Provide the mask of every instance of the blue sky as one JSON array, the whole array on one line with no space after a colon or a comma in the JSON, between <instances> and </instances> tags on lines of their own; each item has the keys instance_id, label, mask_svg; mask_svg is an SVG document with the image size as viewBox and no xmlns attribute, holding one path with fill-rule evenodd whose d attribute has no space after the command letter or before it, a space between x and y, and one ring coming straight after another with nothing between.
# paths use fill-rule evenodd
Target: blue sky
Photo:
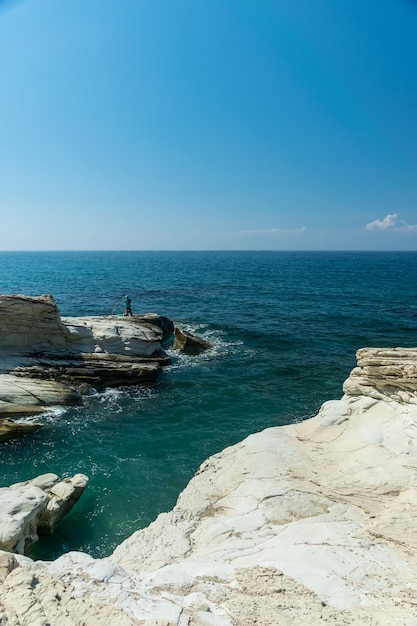
<instances>
[{"instance_id":1,"label":"blue sky","mask_svg":"<svg viewBox=\"0 0 417 626\"><path fill-rule=\"evenodd\" d=\"M179 0L0 0L0 250L116 249L121 250L241 249L324 250L334 249L417 250L417 2L403 0Z\"/></svg>"}]
</instances>

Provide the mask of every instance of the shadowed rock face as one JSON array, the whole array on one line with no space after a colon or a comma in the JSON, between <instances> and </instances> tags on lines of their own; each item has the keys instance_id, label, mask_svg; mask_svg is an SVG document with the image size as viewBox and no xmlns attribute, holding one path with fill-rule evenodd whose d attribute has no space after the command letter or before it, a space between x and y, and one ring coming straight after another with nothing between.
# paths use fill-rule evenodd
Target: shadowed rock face
<instances>
[{"instance_id":1,"label":"shadowed rock face","mask_svg":"<svg viewBox=\"0 0 417 626\"><path fill-rule=\"evenodd\" d=\"M209 342L202 338L182 330L176 327L175 332L175 338L173 348L182 351L186 353L195 355L200 353L212 347Z\"/></svg>"},{"instance_id":2,"label":"shadowed rock face","mask_svg":"<svg viewBox=\"0 0 417 626\"><path fill-rule=\"evenodd\" d=\"M0 418L36 413L48 406L81 404L83 396L90 388L99 389L109 386L129 385L156 380L160 366L169 363L169 359L163 351L162 345L174 331L173 321L156 314L120 318L116 316L67 317L61 318L53 296L28 297L23 295L13 296L0 295ZM9 422L8 427L3 429L3 438L14 435ZM16 434L24 431L19 427Z\"/></svg>"}]
</instances>

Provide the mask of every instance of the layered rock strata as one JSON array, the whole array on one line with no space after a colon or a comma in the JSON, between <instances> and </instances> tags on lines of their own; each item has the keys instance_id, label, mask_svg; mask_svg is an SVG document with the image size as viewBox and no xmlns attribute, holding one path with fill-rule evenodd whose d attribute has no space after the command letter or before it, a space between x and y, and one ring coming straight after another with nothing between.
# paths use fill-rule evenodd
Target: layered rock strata
<instances>
[{"instance_id":1,"label":"layered rock strata","mask_svg":"<svg viewBox=\"0 0 417 626\"><path fill-rule=\"evenodd\" d=\"M6 417L2 417L4 418L0 418L0 442L8 441L10 439L21 436L25 435L30 434L42 428L42 424L31 421L30 423L20 422L14 420Z\"/></svg>"},{"instance_id":2,"label":"layered rock strata","mask_svg":"<svg viewBox=\"0 0 417 626\"><path fill-rule=\"evenodd\" d=\"M0 423L0 436L4 439L12 435L11 418L20 415L32 415L45 410L47 406L81 404L85 394L103 387L136 384L155 380L160 366L169 363L169 359L163 350L162 345L174 331L173 321L156 314L136 315L132 317L61 317L52 296L29 297L0 295L0 418L9 418L2 428ZM23 430L19 425L16 432Z\"/></svg>"},{"instance_id":3,"label":"layered rock strata","mask_svg":"<svg viewBox=\"0 0 417 626\"><path fill-rule=\"evenodd\" d=\"M368 349L358 352L359 364L346 382L344 398L325 403L316 417L294 425L272 428L253 435L207 460L180 496L174 510L160 515L148 528L138 531L106 559L94 559L82 553L71 552L50 563L35 563L23 557L0 552L0 623L16 625L95 624L163 626L264 626L316 624L379 626L396 624L417 625L417 535L414 528L417 509L417 390L412 381L416 363L416 349L376 350Z\"/></svg>"},{"instance_id":4,"label":"layered rock strata","mask_svg":"<svg viewBox=\"0 0 417 626\"><path fill-rule=\"evenodd\" d=\"M344 392L350 396L363 395L384 401L387 397L400 403L417 404L417 348L364 348L357 351L357 363L358 367L354 368L344 385Z\"/></svg>"}]
</instances>

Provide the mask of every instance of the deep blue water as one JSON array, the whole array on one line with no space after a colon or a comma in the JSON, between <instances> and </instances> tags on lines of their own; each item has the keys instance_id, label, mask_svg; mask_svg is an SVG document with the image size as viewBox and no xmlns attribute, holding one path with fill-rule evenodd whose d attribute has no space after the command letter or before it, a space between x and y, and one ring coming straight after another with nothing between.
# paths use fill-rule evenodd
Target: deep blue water
<instances>
[{"instance_id":1,"label":"deep blue water","mask_svg":"<svg viewBox=\"0 0 417 626\"><path fill-rule=\"evenodd\" d=\"M33 557L51 559L68 550L84 550L95 556L104 556L132 532L149 524L161 512L172 508L180 492L206 457L266 427L290 423L314 415L324 401L343 396L342 385L355 363L355 350L367 346L417 346L417 253L294 252L0 252L0 293L53 294L62 315L103 315L122 312L125 293L131 296L133 313L156 312L172 318L177 325L210 339L215 349L197 357L180 356L171 351L173 365L163 370L157 383L127 390L111 391L92 398L88 406L45 415L45 428L31 436L0 445L1 487L52 471L63 477L82 471L90 477L89 487L67 518L60 524L53 537L40 541Z\"/></svg>"}]
</instances>

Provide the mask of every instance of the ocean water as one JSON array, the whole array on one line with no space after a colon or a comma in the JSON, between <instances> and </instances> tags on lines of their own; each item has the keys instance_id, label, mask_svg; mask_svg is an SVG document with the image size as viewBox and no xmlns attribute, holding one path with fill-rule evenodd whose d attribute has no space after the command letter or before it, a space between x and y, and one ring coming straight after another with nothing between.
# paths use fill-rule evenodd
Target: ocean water
<instances>
[{"instance_id":1,"label":"ocean water","mask_svg":"<svg viewBox=\"0 0 417 626\"><path fill-rule=\"evenodd\" d=\"M184 356L167 347L173 365L163 369L157 383L108 391L92 396L87 406L50 411L42 417L46 427L32 435L0 445L0 487L52 471L62 477L84 472L91 480L85 493L52 537L42 538L31 556L50 560L69 550L82 550L96 557L109 555L116 545L136 530L148 525L161 512L171 509L180 493L205 458L263 428L295 422L315 415L324 401L343 396L342 385L355 363L355 350L367 346L417 346L417 253L313 252L0 252L0 293L53 294L62 315L104 315L122 313L125 293L131 296L133 313L157 312L174 320L175 324L210 340L214 348L199 356Z\"/></svg>"}]
</instances>

